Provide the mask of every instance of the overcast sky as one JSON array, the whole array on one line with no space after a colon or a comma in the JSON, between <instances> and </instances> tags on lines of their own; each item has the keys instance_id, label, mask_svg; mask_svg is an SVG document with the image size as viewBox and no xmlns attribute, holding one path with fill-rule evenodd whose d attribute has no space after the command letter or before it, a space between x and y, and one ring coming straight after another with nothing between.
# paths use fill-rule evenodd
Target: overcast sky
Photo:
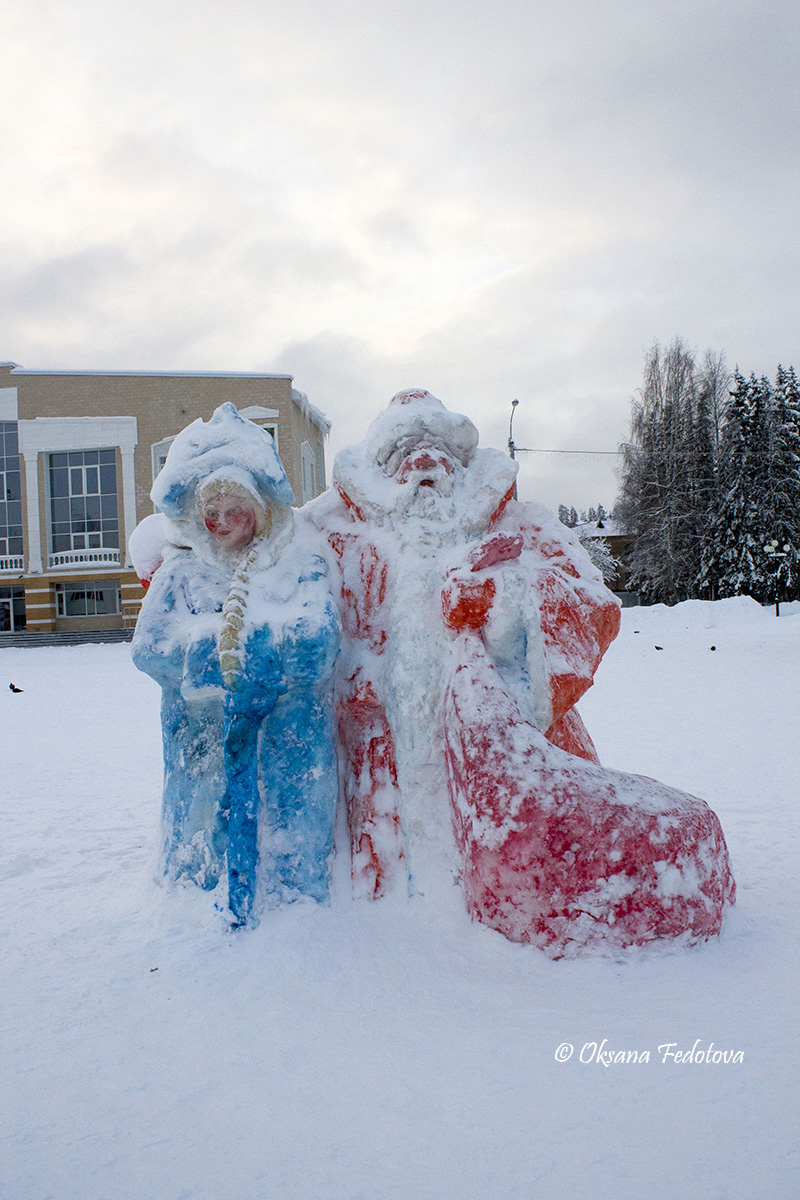
<instances>
[{"instance_id":1,"label":"overcast sky","mask_svg":"<svg viewBox=\"0 0 800 1200\"><path fill-rule=\"evenodd\" d=\"M330 452L361 437L365 425L400 387L424 386L477 423L483 444L505 446L512 398L520 399L513 432L520 447L614 450L625 434L647 347L680 334L696 350L724 350L731 365L772 375L778 362L800 364L799 4L789 0L266 0L4 0L0 4L0 240L0 357L31 367L288 371L334 424ZM521 494L553 505L613 503L615 457L522 455Z\"/></svg>"}]
</instances>

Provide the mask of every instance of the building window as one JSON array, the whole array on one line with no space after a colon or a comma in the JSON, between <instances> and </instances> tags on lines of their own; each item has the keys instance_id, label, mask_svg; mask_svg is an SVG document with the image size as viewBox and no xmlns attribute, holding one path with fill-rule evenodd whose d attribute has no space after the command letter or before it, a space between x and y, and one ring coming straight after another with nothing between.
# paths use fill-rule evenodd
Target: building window
<instances>
[{"instance_id":1,"label":"building window","mask_svg":"<svg viewBox=\"0 0 800 1200\"><path fill-rule=\"evenodd\" d=\"M258 425L269 433L273 440L277 450L278 446L278 433L277 426L273 424L267 424L257 420L253 422Z\"/></svg>"},{"instance_id":2,"label":"building window","mask_svg":"<svg viewBox=\"0 0 800 1200\"><path fill-rule=\"evenodd\" d=\"M17 422L0 422L0 568L10 565L2 560L23 555L23 541L20 464L18 449Z\"/></svg>"},{"instance_id":3,"label":"building window","mask_svg":"<svg viewBox=\"0 0 800 1200\"><path fill-rule=\"evenodd\" d=\"M119 530L117 505L116 454L115 449L103 449L50 454L51 541L53 554L103 548L119 548Z\"/></svg>"},{"instance_id":4,"label":"building window","mask_svg":"<svg viewBox=\"0 0 800 1200\"><path fill-rule=\"evenodd\" d=\"M26 629L25 595L23 587L0 587L0 633L18 632Z\"/></svg>"},{"instance_id":5,"label":"building window","mask_svg":"<svg viewBox=\"0 0 800 1200\"><path fill-rule=\"evenodd\" d=\"M318 494L325 490L325 473L324 450L323 444L321 440L317 440L316 445L316 481Z\"/></svg>"},{"instance_id":6,"label":"building window","mask_svg":"<svg viewBox=\"0 0 800 1200\"><path fill-rule=\"evenodd\" d=\"M56 612L58 617L77 617L101 615L112 615L120 613L120 585L118 580L102 580L98 581L82 581L74 583L58 583L54 585L56 600Z\"/></svg>"},{"instance_id":7,"label":"building window","mask_svg":"<svg viewBox=\"0 0 800 1200\"><path fill-rule=\"evenodd\" d=\"M304 441L301 446L302 503L305 503L314 498L317 493L316 484L317 469L316 462L316 457L310 443Z\"/></svg>"},{"instance_id":8,"label":"building window","mask_svg":"<svg viewBox=\"0 0 800 1200\"><path fill-rule=\"evenodd\" d=\"M160 441L152 446L152 475L154 483L163 468L170 448L174 439L174 435Z\"/></svg>"},{"instance_id":9,"label":"building window","mask_svg":"<svg viewBox=\"0 0 800 1200\"><path fill-rule=\"evenodd\" d=\"M280 415L278 411L258 405L251 405L239 410L239 415L245 419L249 420L269 432L278 450L278 438L277 419Z\"/></svg>"}]
</instances>

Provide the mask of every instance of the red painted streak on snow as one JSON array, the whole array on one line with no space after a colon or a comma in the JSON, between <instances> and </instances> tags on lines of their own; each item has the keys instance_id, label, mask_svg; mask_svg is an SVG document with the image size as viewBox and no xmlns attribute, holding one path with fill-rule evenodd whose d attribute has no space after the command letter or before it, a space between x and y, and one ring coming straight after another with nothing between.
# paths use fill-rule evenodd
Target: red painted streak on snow
<instances>
[{"instance_id":1,"label":"red painted streak on snow","mask_svg":"<svg viewBox=\"0 0 800 1200\"><path fill-rule=\"evenodd\" d=\"M348 822L351 842L353 880L371 897L376 899L385 889L387 871L395 864L387 860L387 855L399 863L403 858L397 803L397 769L395 745L384 707L380 702L371 683L357 676L348 681L346 698L339 704L338 719L340 743L346 760L345 786Z\"/></svg>"},{"instance_id":2,"label":"red painted streak on snow","mask_svg":"<svg viewBox=\"0 0 800 1200\"><path fill-rule=\"evenodd\" d=\"M521 534L510 535L506 534L497 534L481 544L470 552L468 559L473 572L485 569L504 561L511 561L520 557L523 547L523 538Z\"/></svg>"},{"instance_id":3,"label":"red painted streak on snow","mask_svg":"<svg viewBox=\"0 0 800 1200\"><path fill-rule=\"evenodd\" d=\"M382 654L388 637L383 623L382 610L386 597L388 568L377 548L360 535L334 532L329 535L329 543L339 559L342 570L341 592L343 603L342 619L344 632L349 636L366 642L375 653Z\"/></svg>"},{"instance_id":4,"label":"red painted streak on snow","mask_svg":"<svg viewBox=\"0 0 800 1200\"><path fill-rule=\"evenodd\" d=\"M507 506L514 498L514 494L515 484L512 484L489 520L488 529L491 530L498 522L501 518Z\"/></svg>"},{"instance_id":5,"label":"red painted streak on snow","mask_svg":"<svg viewBox=\"0 0 800 1200\"><path fill-rule=\"evenodd\" d=\"M367 667L361 667L343 684L337 706L339 735L343 761L344 788L351 847L353 880L359 891L375 899L383 894L404 857L398 812L398 787L395 743L383 703ZM382 656L387 644L385 608L389 567L378 549L361 530L350 533L331 532L328 540L341 565L342 624L345 636L363 647L367 655ZM365 524L364 513L339 489L341 497L356 520Z\"/></svg>"},{"instance_id":6,"label":"red painted streak on snow","mask_svg":"<svg viewBox=\"0 0 800 1200\"><path fill-rule=\"evenodd\" d=\"M599 758L593 742L577 710L573 707L548 728L545 735L549 742L568 753L595 763L599 763Z\"/></svg>"},{"instance_id":7,"label":"red painted streak on snow","mask_svg":"<svg viewBox=\"0 0 800 1200\"><path fill-rule=\"evenodd\" d=\"M493 579L474 580L461 578L454 580L442 590L442 610L445 623L452 630L460 631L466 628L477 630L484 625L496 593L496 586Z\"/></svg>"},{"instance_id":8,"label":"red painted streak on snow","mask_svg":"<svg viewBox=\"0 0 800 1200\"><path fill-rule=\"evenodd\" d=\"M406 405L415 399L424 399L431 394L425 389L410 389L398 393L393 396L390 404Z\"/></svg>"},{"instance_id":9,"label":"red painted streak on snow","mask_svg":"<svg viewBox=\"0 0 800 1200\"><path fill-rule=\"evenodd\" d=\"M592 684L594 674L605 652L618 633L621 619L619 605L610 594L607 602L599 603L581 589L568 583L558 569L550 568L541 572L537 587L541 627L546 650L550 649L552 661L566 664L566 668L551 673L551 697L555 723L576 703Z\"/></svg>"},{"instance_id":10,"label":"red painted streak on snow","mask_svg":"<svg viewBox=\"0 0 800 1200\"><path fill-rule=\"evenodd\" d=\"M145 591L148 589L156 572L163 563L164 559L160 557L155 565L149 573L149 574L139 578L140 584Z\"/></svg>"},{"instance_id":11,"label":"red painted streak on snow","mask_svg":"<svg viewBox=\"0 0 800 1200\"><path fill-rule=\"evenodd\" d=\"M362 522L366 520L365 515L361 509L349 496L342 488L337 481L335 485L337 492L342 499L347 509L353 514L355 518Z\"/></svg>"}]
</instances>

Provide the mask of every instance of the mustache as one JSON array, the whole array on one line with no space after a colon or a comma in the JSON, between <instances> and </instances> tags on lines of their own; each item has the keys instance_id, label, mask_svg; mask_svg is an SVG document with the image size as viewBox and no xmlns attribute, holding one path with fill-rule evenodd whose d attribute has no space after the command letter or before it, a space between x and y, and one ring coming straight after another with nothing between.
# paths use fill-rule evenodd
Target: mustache
<instances>
[{"instance_id":1,"label":"mustache","mask_svg":"<svg viewBox=\"0 0 800 1200\"><path fill-rule=\"evenodd\" d=\"M438 467L434 469L414 470L407 472L402 482L404 487L416 496L420 494L437 494L444 497L452 495L454 483L453 477L442 468Z\"/></svg>"}]
</instances>

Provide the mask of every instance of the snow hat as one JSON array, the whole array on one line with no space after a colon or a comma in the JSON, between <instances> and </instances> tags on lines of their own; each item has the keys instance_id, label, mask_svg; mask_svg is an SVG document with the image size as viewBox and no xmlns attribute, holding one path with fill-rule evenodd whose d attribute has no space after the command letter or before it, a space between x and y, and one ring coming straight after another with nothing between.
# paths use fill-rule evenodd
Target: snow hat
<instances>
[{"instance_id":1,"label":"snow hat","mask_svg":"<svg viewBox=\"0 0 800 1200\"><path fill-rule=\"evenodd\" d=\"M188 516L195 504L197 484L218 471L226 478L246 487L263 507L268 499L286 507L294 503L294 494L270 434L264 429L240 416L234 404L229 402L218 407L208 423L199 418L178 434L171 446L164 466L151 489L151 499L158 508L174 521Z\"/></svg>"},{"instance_id":2,"label":"snow hat","mask_svg":"<svg viewBox=\"0 0 800 1200\"><path fill-rule=\"evenodd\" d=\"M427 442L444 447L465 466L469 463L478 444L479 436L477 428L466 416L449 411L440 400L424 389L411 389L394 394L388 406L369 426L364 443L368 453L382 467L398 452L401 459L419 442Z\"/></svg>"}]
</instances>

